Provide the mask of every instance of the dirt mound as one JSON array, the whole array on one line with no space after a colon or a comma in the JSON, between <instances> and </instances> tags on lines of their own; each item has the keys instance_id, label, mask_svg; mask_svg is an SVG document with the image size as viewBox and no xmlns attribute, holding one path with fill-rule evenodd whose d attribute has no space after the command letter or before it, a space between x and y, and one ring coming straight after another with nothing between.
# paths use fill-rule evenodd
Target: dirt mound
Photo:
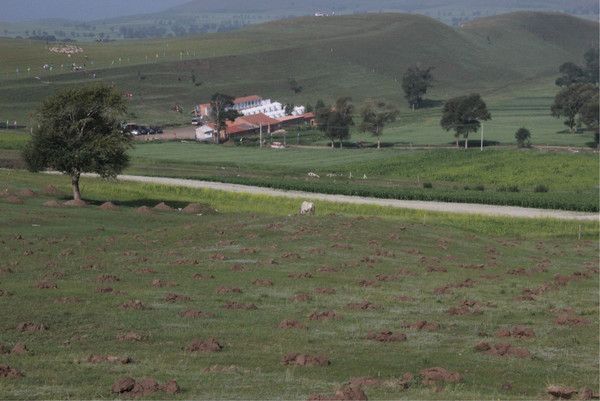
<instances>
[{"instance_id":1,"label":"dirt mound","mask_svg":"<svg viewBox=\"0 0 600 401\"><path fill-rule=\"evenodd\" d=\"M188 309L190 310L183 311L179 313L179 316L185 318L211 318L216 316L213 313L200 311L201 310Z\"/></svg>"},{"instance_id":2,"label":"dirt mound","mask_svg":"<svg viewBox=\"0 0 600 401\"><path fill-rule=\"evenodd\" d=\"M434 367L432 368L424 369L420 371L421 378L424 385L437 385L441 383L448 382L454 383L462 381L462 376L456 372L452 372L440 367Z\"/></svg>"},{"instance_id":3,"label":"dirt mound","mask_svg":"<svg viewBox=\"0 0 600 401\"><path fill-rule=\"evenodd\" d=\"M33 332L44 331L48 330L48 329L47 325L28 322L25 322L18 324L16 329L20 332Z\"/></svg>"},{"instance_id":4,"label":"dirt mound","mask_svg":"<svg viewBox=\"0 0 600 401\"><path fill-rule=\"evenodd\" d=\"M36 194L33 190L29 189L23 189L16 192L16 195L20 197L32 197L36 195Z\"/></svg>"},{"instance_id":5,"label":"dirt mound","mask_svg":"<svg viewBox=\"0 0 600 401\"><path fill-rule=\"evenodd\" d=\"M118 282L121 280L115 275L103 274L105 275L100 275L96 277L96 282Z\"/></svg>"},{"instance_id":6,"label":"dirt mound","mask_svg":"<svg viewBox=\"0 0 600 401\"><path fill-rule=\"evenodd\" d=\"M24 204L24 201L20 198L16 196L12 195L10 195L6 197L5 200L7 203L12 204L19 205Z\"/></svg>"},{"instance_id":7,"label":"dirt mound","mask_svg":"<svg viewBox=\"0 0 600 401\"><path fill-rule=\"evenodd\" d=\"M418 321L412 324L408 325L409 328L417 330L423 330L433 332L438 331L439 327L438 323L434 322L430 322L423 320L422 321Z\"/></svg>"},{"instance_id":8,"label":"dirt mound","mask_svg":"<svg viewBox=\"0 0 600 401\"><path fill-rule=\"evenodd\" d=\"M111 202L106 202L99 206L100 211L101 210L110 211L118 210L119 208L119 207Z\"/></svg>"},{"instance_id":9,"label":"dirt mound","mask_svg":"<svg viewBox=\"0 0 600 401\"><path fill-rule=\"evenodd\" d=\"M351 303L347 304L347 308L353 310L375 310L380 308L368 301L365 300L359 303Z\"/></svg>"},{"instance_id":10,"label":"dirt mound","mask_svg":"<svg viewBox=\"0 0 600 401\"><path fill-rule=\"evenodd\" d=\"M8 379L20 378L24 376L24 374L19 370L15 368L13 368L7 365L4 365L0 364L0 378L10 378Z\"/></svg>"},{"instance_id":11,"label":"dirt mound","mask_svg":"<svg viewBox=\"0 0 600 401\"><path fill-rule=\"evenodd\" d=\"M173 303L178 302L184 302L191 301L191 297L179 294L172 293L168 293L164 298L165 301Z\"/></svg>"},{"instance_id":12,"label":"dirt mound","mask_svg":"<svg viewBox=\"0 0 600 401\"><path fill-rule=\"evenodd\" d=\"M530 352L524 348L515 347L510 344L505 343L491 344L484 342L480 342L474 347L475 351L480 352L484 352L489 355L498 356L510 356L518 358L527 358L531 356Z\"/></svg>"},{"instance_id":13,"label":"dirt mound","mask_svg":"<svg viewBox=\"0 0 600 401\"><path fill-rule=\"evenodd\" d=\"M19 355L25 354L29 351L28 350L25 344L20 342L14 345L12 349L10 348L6 345L0 343L0 355L4 354L8 354Z\"/></svg>"},{"instance_id":14,"label":"dirt mound","mask_svg":"<svg viewBox=\"0 0 600 401\"><path fill-rule=\"evenodd\" d=\"M136 209L136 212L140 214L147 215L152 214L152 209L146 206L143 206Z\"/></svg>"},{"instance_id":15,"label":"dirt mound","mask_svg":"<svg viewBox=\"0 0 600 401\"><path fill-rule=\"evenodd\" d=\"M312 300L312 296L310 294L306 293L298 293L291 297L289 300L293 302L307 302Z\"/></svg>"},{"instance_id":16,"label":"dirt mound","mask_svg":"<svg viewBox=\"0 0 600 401\"><path fill-rule=\"evenodd\" d=\"M82 200L71 200L63 203L64 206L75 207L83 207L87 206L87 202L86 202Z\"/></svg>"},{"instance_id":17,"label":"dirt mound","mask_svg":"<svg viewBox=\"0 0 600 401\"><path fill-rule=\"evenodd\" d=\"M292 273L288 274L288 277L294 279L309 279L313 278L313 275L310 273L306 272L304 273Z\"/></svg>"},{"instance_id":18,"label":"dirt mound","mask_svg":"<svg viewBox=\"0 0 600 401\"><path fill-rule=\"evenodd\" d=\"M550 395L555 399L570 399L579 392L575 389L570 387L551 385L546 388L546 392Z\"/></svg>"},{"instance_id":19,"label":"dirt mound","mask_svg":"<svg viewBox=\"0 0 600 401\"><path fill-rule=\"evenodd\" d=\"M135 398L146 397L160 391L162 391L168 394L175 394L181 391L176 381L172 380L162 385L160 385L154 378L147 378L137 381L130 377L126 377L116 380L111 388L112 393L119 394Z\"/></svg>"},{"instance_id":20,"label":"dirt mound","mask_svg":"<svg viewBox=\"0 0 600 401\"><path fill-rule=\"evenodd\" d=\"M141 334L133 332L129 332L125 333L117 334L116 339L119 341L142 341L143 337Z\"/></svg>"},{"instance_id":21,"label":"dirt mound","mask_svg":"<svg viewBox=\"0 0 600 401\"><path fill-rule=\"evenodd\" d=\"M600 394L598 393L593 392L592 388L585 387L579 390L579 399L581 400L585 400L600 399Z\"/></svg>"},{"instance_id":22,"label":"dirt mound","mask_svg":"<svg viewBox=\"0 0 600 401\"><path fill-rule=\"evenodd\" d=\"M335 311L315 311L309 315L309 319L311 320L318 321L330 320L335 319L340 319L339 315L337 315Z\"/></svg>"},{"instance_id":23,"label":"dirt mound","mask_svg":"<svg viewBox=\"0 0 600 401\"><path fill-rule=\"evenodd\" d=\"M56 289L58 288L56 283L49 281L40 281L36 283L36 288L41 289Z\"/></svg>"},{"instance_id":24,"label":"dirt mound","mask_svg":"<svg viewBox=\"0 0 600 401\"><path fill-rule=\"evenodd\" d=\"M316 288L315 291L315 293L319 294L328 295L332 295L336 294L336 290L333 288Z\"/></svg>"},{"instance_id":25,"label":"dirt mound","mask_svg":"<svg viewBox=\"0 0 600 401\"><path fill-rule=\"evenodd\" d=\"M220 294L237 293L242 293L242 290L239 288L234 288L230 287L220 286L215 291L216 294Z\"/></svg>"},{"instance_id":26,"label":"dirt mound","mask_svg":"<svg viewBox=\"0 0 600 401\"><path fill-rule=\"evenodd\" d=\"M45 207L52 208L59 208L63 206L62 204L55 200L50 200L48 201L43 203L44 208Z\"/></svg>"},{"instance_id":27,"label":"dirt mound","mask_svg":"<svg viewBox=\"0 0 600 401\"><path fill-rule=\"evenodd\" d=\"M121 310L122 309L129 310L142 310L149 309L149 307L145 305L142 301L138 300L130 300L120 305Z\"/></svg>"},{"instance_id":28,"label":"dirt mound","mask_svg":"<svg viewBox=\"0 0 600 401\"><path fill-rule=\"evenodd\" d=\"M283 321L279 323L278 328L283 329L305 329L306 327L301 323L295 320L283 320Z\"/></svg>"},{"instance_id":29,"label":"dirt mound","mask_svg":"<svg viewBox=\"0 0 600 401\"><path fill-rule=\"evenodd\" d=\"M399 342L406 341L407 339L406 335L402 333L394 333L391 331L384 331L380 332L369 332L366 338L370 340L381 342Z\"/></svg>"},{"instance_id":30,"label":"dirt mound","mask_svg":"<svg viewBox=\"0 0 600 401\"><path fill-rule=\"evenodd\" d=\"M174 209L163 202L162 202L158 204L152 208L157 211L163 211L167 212L169 211L173 211Z\"/></svg>"},{"instance_id":31,"label":"dirt mound","mask_svg":"<svg viewBox=\"0 0 600 401\"><path fill-rule=\"evenodd\" d=\"M308 401L367 401L368 399L367 395L364 392L361 385L357 384L346 384L335 392L335 394L331 396L316 394L310 395Z\"/></svg>"},{"instance_id":32,"label":"dirt mound","mask_svg":"<svg viewBox=\"0 0 600 401\"><path fill-rule=\"evenodd\" d=\"M587 325L591 322L589 320L576 315L567 313L563 313L558 315L554 322L558 325L565 326L580 326Z\"/></svg>"},{"instance_id":33,"label":"dirt mound","mask_svg":"<svg viewBox=\"0 0 600 401\"><path fill-rule=\"evenodd\" d=\"M237 310L254 310L258 309L256 305L252 303L244 304L246 303L241 303L233 301L230 301L225 303L223 307L224 309Z\"/></svg>"},{"instance_id":34,"label":"dirt mound","mask_svg":"<svg viewBox=\"0 0 600 401\"><path fill-rule=\"evenodd\" d=\"M326 366L330 365L330 361L326 356L320 355L311 355L295 353L289 353L282 358L282 364L287 366L291 365L298 366Z\"/></svg>"},{"instance_id":35,"label":"dirt mound","mask_svg":"<svg viewBox=\"0 0 600 401\"><path fill-rule=\"evenodd\" d=\"M460 306L450 308L447 312L448 314L453 315L479 314L482 313L481 306L482 308L482 304L476 301L468 300L464 300L458 305Z\"/></svg>"},{"instance_id":36,"label":"dirt mound","mask_svg":"<svg viewBox=\"0 0 600 401\"><path fill-rule=\"evenodd\" d=\"M188 352L206 352L210 353L215 352L220 352L224 347L214 338L212 338L204 341L202 340L194 340L184 349Z\"/></svg>"},{"instance_id":37,"label":"dirt mound","mask_svg":"<svg viewBox=\"0 0 600 401\"><path fill-rule=\"evenodd\" d=\"M156 288L173 287L178 286L176 285L178 284L173 281L166 281L158 279L154 279L151 283L151 286Z\"/></svg>"},{"instance_id":38,"label":"dirt mound","mask_svg":"<svg viewBox=\"0 0 600 401\"><path fill-rule=\"evenodd\" d=\"M104 363L111 363L128 364L133 362L130 357L121 357L110 355L90 355L86 361L93 364Z\"/></svg>"},{"instance_id":39,"label":"dirt mound","mask_svg":"<svg viewBox=\"0 0 600 401\"><path fill-rule=\"evenodd\" d=\"M378 386L382 384L382 380L371 377L354 377L349 380L348 384L351 385L356 385L364 387Z\"/></svg>"},{"instance_id":40,"label":"dirt mound","mask_svg":"<svg viewBox=\"0 0 600 401\"><path fill-rule=\"evenodd\" d=\"M252 281L253 286L254 285L264 287L268 287L273 286L273 281L268 279L256 279Z\"/></svg>"},{"instance_id":41,"label":"dirt mound","mask_svg":"<svg viewBox=\"0 0 600 401\"><path fill-rule=\"evenodd\" d=\"M198 273L196 274L194 274L193 277L194 280L203 281L215 279L215 276L211 275L205 275Z\"/></svg>"},{"instance_id":42,"label":"dirt mound","mask_svg":"<svg viewBox=\"0 0 600 401\"><path fill-rule=\"evenodd\" d=\"M209 205L205 204L189 203L182 211L187 214L212 214L216 213L216 210Z\"/></svg>"},{"instance_id":43,"label":"dirt mound","mask_svg":"<svg viewBox=\"0 0 600 401\"><path fill-rule=\"evenodd\" d=\"M61 193L55 186L51 185L46 185L42 191L42 192L44 195L53 196L57 195Z\"/></svg>"},{"instance_id":44,"label":"dirt mound","mask_svg":"<svg viewBox=\"0 0 600 401\"><path fill-rule=\"evenodd\" d=\"M524 326L515 326L510 329L502 329L496 332L496 337L512 337L521 339L522 338L531 338L535 337L535 333L531 328Z\"/></svg>"}]
</instances>

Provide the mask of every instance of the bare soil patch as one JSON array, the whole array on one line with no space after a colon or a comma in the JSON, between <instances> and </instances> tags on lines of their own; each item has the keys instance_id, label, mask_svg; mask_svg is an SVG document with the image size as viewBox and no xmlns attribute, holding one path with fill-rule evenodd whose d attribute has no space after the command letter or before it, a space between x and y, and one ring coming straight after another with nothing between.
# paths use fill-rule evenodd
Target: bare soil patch
<instances>
[{"instance_id":1,"label":"bare soil patch","mask_svg":"<svg viewBox=\"0 0 600 401\"><path fill-rule=\"evenodd\" d=\"M291 365L296 366L327 366L331 364L330 360L326 356L322 355L311 355L295 353L289 353L282 358L282 364L287 366Z\"/></svg>"},{"instance_id":2,"label":"bare soil patch","mask_svg":"<svg viewBox=\"0 0 600 401\"><path fill-rule=\"evenodd\" d=\"M207 340L194 340L186 346L185 350L190 353L197 352L203 352L207 353L220 352L224 347L219 343L217 339L211 338Z\"/></svg>"},{"instance_id":3,"label":"bare soil patch","mask_svg":"<svg viewBox=\"0 0 600 401\"><path fill-rule=\"evenodd\" d=\"M395 333L391 331L382 331L380 332L369 332L366 338L370 340L381 342L402 342L408 340L405 334L397 332Z\"/></svg>"}]
</instances>

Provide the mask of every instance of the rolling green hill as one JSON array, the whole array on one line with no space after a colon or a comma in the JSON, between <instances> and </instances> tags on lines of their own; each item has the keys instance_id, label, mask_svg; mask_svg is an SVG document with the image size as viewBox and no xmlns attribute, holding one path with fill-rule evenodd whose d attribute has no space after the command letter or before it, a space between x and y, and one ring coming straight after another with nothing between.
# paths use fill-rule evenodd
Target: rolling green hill
<instances>
[{"instance_id":1,"label":"rolling green hill","mask_svg":"<svg viewBox=\"0 0 600 401\"><path fill-rule=\"evenodd\" d=\"M204 101L216 90L237 95L255 93L293 103L314 103L318 97L330 101L340 95L350 95L358 102L370 97L384 98L407 110L398 81L407 67L416 63L435 67L436 86L428 97L437 100L472 91L482 92L492 106L497 103L510 107L510 99L527 97L529 92L544 95L523 104L519 114L529 107L533 110L546 110L554 88L551 83L558 65L566 61L579 61L586 50L598 43L598 24L562 14L544 13L515 13L481 20L460 28L453 28L425 16L389 13L345 16L328 18L307 17L271 22L246 28L240 31L192 38L145 41L126 41L104 44L83 44L84 52L71 57L50 53L45 43L6 39L0 40L0 53L3 57L0 73L0 119L25 119L42 98L60 88L102 80L134 94L131 108L136 118L164 124L186 122L189 117L169 111L175 103L190 109L195 102ZM402 119L402 124L438 124L435 109L410 114ZM305 90L299 95L293 95L286 81L291 77L296 78ZM65 72L71 63L88 65L88 73ZM548 118L549 131L561 129L560 122ZM52 72L40 70L46 62L56 66ZM19 79L14 79L17 66L21 70ZM192 74L196 76L197 86L190 81ZM25 66L31 66L31 72L26 77ZM521 124L521 117L508 123Z\"/></svg>"}]
</instances>

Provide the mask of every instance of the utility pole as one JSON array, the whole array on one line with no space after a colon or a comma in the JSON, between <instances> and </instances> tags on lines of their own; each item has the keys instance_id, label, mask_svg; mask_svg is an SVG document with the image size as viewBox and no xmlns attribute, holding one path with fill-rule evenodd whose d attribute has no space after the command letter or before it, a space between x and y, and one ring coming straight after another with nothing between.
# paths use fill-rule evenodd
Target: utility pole
<instances>
[{"instance_id":1,"label":"utility pole","mask_svg":"<svg viewBox=\"0 0 600 401\"><path fill-rule=\"evenodd\" d=\"M483 121L481 124L481 145L480 150L483 151L483 146L484 146L483 142L484 134L484 130Z\"/></svg>"},{"instance_id":2,"label":"utility pole","mask_svg":"<svg viewBox=\"0 0 600 401\"><path fill-rule=\"evenodd\" d=\"M263 135L262 124L260 124L259 137L259 147L262 148L263 146Z\"/></svg>"}]
</instances>

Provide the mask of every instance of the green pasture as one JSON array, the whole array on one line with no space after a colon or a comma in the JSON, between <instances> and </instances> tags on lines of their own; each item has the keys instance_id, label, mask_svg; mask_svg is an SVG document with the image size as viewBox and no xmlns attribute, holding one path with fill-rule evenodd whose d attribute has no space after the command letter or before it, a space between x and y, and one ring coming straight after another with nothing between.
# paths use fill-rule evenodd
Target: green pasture
<instances>
[{"instance_id":1,"label":"green pasture","mask_svg":"<svg viewBox=\"0 0 600 401\"><path fill-rule=\"evenodd\" d=\"M578 223L547 220L494 219L393 210L317 203L317 217L296 215L299 201L85 179L82 193L92 204L84 208L46 208L43 202L65 199L69 181L64 177L0 171L0 188L14 194L27 187L38 193L20 205L7 203L6 193L0 199L0 294L0 343L10 348L19 341L30 351L24 355L0 354L0 363L22 371L23 378L0 378L0 399L115 399L110 387L119 377L154 378L162 383L174 378L182 390L175 396L157 392L146 399L306 399L312 394L330 394L353 377L372 377L382 382L363 388L370 399L545 399L547 385L598 388L598 351L597 224L582 223L583 238L577 239ZM196 217L175 211L140 214L134 209L141 205L152 206L160 200L180 208L190 201L208 204L219 212ZM283 366L280 359L290 352L326 355L332 364L324 367ZM494 356L474 351L480 341L528 349L529 357ZM460 382L425 385L419 371L439 366L461 375ZM215 338L224 346L220 353L190 353L183 350L193 339ZM522 324L536 333L532 339L498 338L495 332ZM366 339L369 331L405 332L407 341L384 343ZM111 355L131 358L131 364L89 363L90 355ZM15 330L23 321L48 325L46 331L28 333ZM529 301L518 300L525 289L547 286L551 289ZM333 310L341 318L329 321L309 320L311 312ZM450 315L449 310L467 300L479 303L464 315ZM555 321L561 313L584 321L578 326L558 325ZM183 318L178 313L191 309L215 314L208 318ZM439 325L436 331L418 330L409 326L422 319ZM254 310L231 310L222 308L229 301L256 305ZM278 329L279 322L293 318L307 329ZM130 300L140 300L147 308L143 310L129 310L119 307ZM117 211L101 211L96 205L109 199L121 206ZM40 192L47 184L53 184L65 195L41 196ZM142 341L118 342L117 335L130 332L139 334ZM367 300L374 309L354 310L349 305ZM396 380L408 372L414 375L406 389ZM189 299L169 303L164 299L171 292ZM255 279L272 280L273 286L262 287L251 284ZM301 292L311 296L307 303L290 300ZM239 288L241 293L216 293L218 287ZM334 288L334 295L317 294L316 288ZM468 284L440 293L439 288L458 283ZM559 286L557 275L574 278ZM57 288L39 289L41 281ZM112 287L113 293L100 293L98 289ZM310 278L292 278L308 272ZM193 277L213 277L203 282Z\"/></svg>"}]
</instances>

